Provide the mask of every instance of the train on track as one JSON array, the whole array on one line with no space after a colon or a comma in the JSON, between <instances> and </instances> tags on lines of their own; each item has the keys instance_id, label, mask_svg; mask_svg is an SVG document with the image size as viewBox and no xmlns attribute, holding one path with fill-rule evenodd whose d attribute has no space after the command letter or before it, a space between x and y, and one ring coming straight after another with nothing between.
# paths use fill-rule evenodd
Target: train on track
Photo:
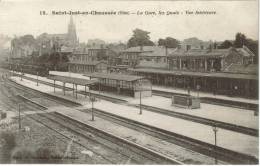
<instances>
[{"instance_id":1,"label":"train on track","mask_svg":"<svg viewBox=\"0 0 260 166\"><path fill-rule=\"evenodd\" d=\"M19 72L31 74L36 75L38 74L40 76L48 76L49 70L49 68L45 66L32 65L22 64L2 64L1 67L9 70Z\"/></svg>"}]
</instances>

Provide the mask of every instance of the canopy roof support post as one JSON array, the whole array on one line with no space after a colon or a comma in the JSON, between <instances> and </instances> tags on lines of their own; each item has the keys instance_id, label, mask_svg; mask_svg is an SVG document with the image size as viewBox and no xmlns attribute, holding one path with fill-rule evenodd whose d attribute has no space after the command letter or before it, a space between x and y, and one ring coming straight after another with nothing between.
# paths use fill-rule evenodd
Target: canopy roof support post
<instances>
[{"instance_id":1,"label":"canopy roof support post","mask_svg":"<svg viewBox=\"0 0 260 166\"><path fill-rule=\"evenodd\" d=\"M89 100L91 96L90 85L88 86L89 90Z\"/></svg>"},{"instance_id":2,"label":"canopy roof support post","mask_svg":"<svg viewBox=\"0 0 260 166\"><path fill-rule=\"evenodd\" d=\"M73 85L73 91L72 89L73 93L73 97L74 95L74 82Z\"/></svg>"},{"instance_id":3,"label":"canopy roof support post","mask_svg":"<svg viewBox=\"0 0 260 166\"><path fill-rule=\"evenodd\" d=\"M85 87L85 94L84 92L85 95L85 99L86 97L86 84Z\"/></svg>"},{"instance_id":4,"label":"canopy roof support post","mask_svg":"<svg viewBox=\"0 0 260 166\"><path fill-rule=\"evenodd\" d=\"M55 92L55 79L54 82L54 86L53 84L54 88L54 94Z\"/></svg>"},{"instance_id":5,"label":"canopy roof support post","mask_svg":"<svg viewBox=\"0 0 260 166\"><path fill-rule=\"evenodd\" d=\"M65 96L65 82L63 82L63 93Z\"/></svg>"},{"instance_id":6,"label":"canopy roof support post","mask_svg":"<svg viewBox=\"0 0 260 166\"><path fill-rule=\"evenodd\" d=\"M193 77L193 86L196 90L197 85L196 84L196 77Z\"/></svg>"},{"instance_id":7,"label":"canopy roof support post","mask_svg":"<svg viewBox=\"0 0 260 166\"><path fill-rule=\"evenodd\" d=\"M76 93L75 91L76 95L76 100L77 98L77 84L75 84L76 88Z\"/></svg>"},{"instance_id":8,"label":"canopy roof support post","mask_svg":"<svg viewBox=\"0 0 260 166\"><path fill-rule=\"evenodd\" d=\"M100 89L100 85L101 87L100 82L101 81L100 79L98 83L99 89L99 95L101 90Z\"/></svg>"}]
</instances>

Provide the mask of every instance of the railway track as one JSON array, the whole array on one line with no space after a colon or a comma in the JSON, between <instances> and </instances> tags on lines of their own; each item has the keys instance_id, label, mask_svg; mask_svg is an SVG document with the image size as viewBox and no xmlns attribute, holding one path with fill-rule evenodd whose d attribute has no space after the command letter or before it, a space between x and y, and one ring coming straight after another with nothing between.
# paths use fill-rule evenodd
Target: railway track
<instances>
[{"instance_id":1,"label":"railway track","mask_svg":"<svg viewBox=\"0 0 260 166\"><path fill-rule=\"evenodd\" d=\"M210 144L197 140L165 130L155 127L151 126L132 120L125 118L106 112L102 111L103 110L94 109L95 113L95 115L101 118L112 121L119 124L133 129L138 131L143 132L158 138L162 139L191 150L205 155L208 156L217 158L219 160L227 162L233 164L256 164L258 163L258 159L252 156L240 153L220 147L215 147L214 145ZM89 110L79 110L86 113Z\"/></svg>"},{"instance_id":2,"label":"railway track","mask_svg":"<svg viewBox=\"0 0 260 166\"><path fill-rule=\"evenodd\" d=\"M258 112L258 104L248 103L244 102L227 100L219 99L208 97L200 97L202 103L225 106L237 108L246 109ZM166 97L168 98L172 98L173 95L182 95L187 96L187 94L183 94L179 93L169 92L157 90L152 90L152 93L155 95ZM117 103L127 102L127 101L102 95L91 93L91 95L94 94L93 95L102 99ZM40 83L45 84L51 86L54 84L39 80L38 80ZM24 76L23 77L32 81L37 81L37 79L32 78ZM59 85L56 85L56 87L63 89L63 87ZM72 88L68 88L67 86L66 90L72 90ZM16 73L15 75L19 76L21 75ZM86 94L89 94L89 92L86 92ZM84 94L84 92L81 93Z\"/></svg>"},{"instance_id":3,"label":"railway track","mask_svg":"<svg viewBox=\"0 0 260 166\"><path fill-rule=\"evenodd\" d=\"M89 137L89 133L92 133L91 138L96 141L108 147L113 149L118 153L123 154L129 158L131 158L143 164L182 164L182 163L158 153L151 150L119 137L113 135L109 133L94 127L90 125L76 120L68 116L66 116L57 112L48 115L52 120L56 122L58 121L59 124L63 125L64 128L68 128L71 130L75 131L79 134ZM83 134L86 133L88 134Z\"/></svg>"},{"instance_id":4,"label":"railway track","mask_svg":"<svg viewBox=\"0 0 260 166\"><path fill-rule=\"evenodd\" d=\"M215 126L220 128L237 132L253 136L258 137L259 131L258 129L255 129L237 125L223 122L200 117L186 114L178 112L168 110L150 106L142 104L142 108L154 112L167 115L168 116L170 116L178 118L195 122L211 126ZM139 105L135 105L136 107L140 107Z\"/></svg>"},{"instance_id":5,"label":"railway track","mask_svg":"<svg viewBox=\"0 0 260 166\"><path fill-rule=\"evenodd\" d=\"M201 153L210 156L214 157L216 156L221 160L229 162L236 164L242 164L240 163L247 164L254 164L258 163L258 159L254 158L256 157L246 155L228 150L223 148L218 147L215 151L215 146L202 142L195 140L190 139L192 138L187 138L174 133L166 133L169 131L158 131L156 132L152 131L152 132L157 133L153 135L159 135L163 137L167 140L171 140L172 141L176 144ZM132 121L131 126L137 125L139 129L144 131L145 132L150 132L152 135L151 131L153 129L146 129L150 127L151 126L143 126L143 124L140 125L139 122L133 122ZM122 118L117 116L117 121L121 121L122 123ZM113 118L109 117L115 120L116 115L113 115ZM124 121L129 121L126 119L124 119ZM101 110L99 110L94 111L97 112ZM158 130L157 128L154 130ZM127 124L126 122L123 123Z\"/></svg>"},{"instance_id":6,"label":"railway track","mask_svg":"<svg viewBox=\"0 0 260 166\"><path fill-rule=\"evenodd\" d=\"M101 163L108 164L118 164L123 163L130 162L134 164L142 164L141 159L135 158L131 158L130 160L132 161L129 161L129 156L119 152L115 150L116 146L111 143L110 144L106 141L103 140L103 143L100 143L100 139L96 137L96 135L90 132L85 129L82 129L75 124L70 122L71 123L68 123L68 119L62 119L58 117L55 113L45 114L46 113L41 113L39 114L29 115L29 117L42 124L46 127L56 132L77 144L83 147L94 154L92 157L95 157L101 159ZM112 148L107 145L113 146L113 148ZM108 143L105 146L104 143Z\"/></svg>"},{"instance_id":7,"label":"railway track","mask_svg":"<svg viewBox=\"0 0 260 166\"><path fill-rule=\"evenodd\" d=\"M167 150L165 153L162 154L168 154ZM40 118L36 118L35 120L39 119ZM29 92L31 91L27 91L27 93ZM157 149L153 149L156 150L157 152ZM46 127L48 127L47 125ZM148 148L150 148L149 146ZM194 153L193 151L192 153ZM144 144L144 146L145 146L145 145ZM161 151L160 152L161 154ZM173 154L173 156L174 156L174 155Z\"/></svg>"},{"instance_id":8,"label":"railway track","mask_svg":"<svg viewBox=\"0 0 260 166\"><path fill-rule=\"evenodd\" d=\"M48 93L43 93L39 91L26 87L10 80L6 79L6 82L4 86L8 87L9 88L14 88L20 93L16 93L19 94L28 95L32 98L33 97L41 98L58 103L65 106L70 107L75 107L82 106L81 104L74 102L70 100L65 100L67 99L62 98L47 94Z\"/></svg>"},{"instance_id":9,"label":"railway track","mask_svg":"<svg viewBox=\"0 0 260 166\"><path fill-rule=\"evenodd\" d=\"M92 141L90 144L90 140L82 139L78 138L81 136L76 136L76 133L71 131L66 131L62 126L58 126L58 124L45 118L45 120L43 114L47 114L42 111L36 110L39 108L35 108L32 107L28 108L24 108L24 110L30 111L41 112L36 114L31 114L21 113L22 119L27 119L35 121L35 122L40 124L59 135L60 135L67 140L67 142L63 139L59 137L56 137L67 144L69 142L68 141L72 140L74 144L76 144L91 152L93 152L94 156L92 158L100 164L121 164L127 161L129 160L125 156L121 156L114 152L110 152L112 151L103 148L101 152L100 153L100 149L96 149L96 147L100 148L97 144L96 142L95 145ZM9 101L9 104L5 107L8 109L15 109L14 105L10 103L13 101ZM133 160L131 162L135 164L139 164L139 163ZM77 138L77 140L73 139Z\"/></svg>"},{"instance_id":10,"label":"railway track","mask_svg":"<svg viewBox=\"0 0 260 166\"><path fill-rule=\"evenodd\" d=\"M220 128L237 132L244 134L245 134L258 137L259 131L259 130L238 125L227 123L215 120L209 119L191 115L189 115L177 112L150 106L146 105L143 104L142 107L150 111L162 114L191 121L198 123L199 123L212 126L216 126ZM113 97L104 96L100 94L94 94L96 97L109 101L113 101L115 103L123 103L120 99L112 98ZM82 91L78 93L84 95L89 95L89 92L84 92ZM46 84L47 85L53 86L53 84L42 81L42 83ZM171 95L173 94L169 92L165 92L165 94ZM32 78L32 82L36 80ZM139 107L139 105L134 105L136 107ZM65 101L64 105L67 104ZM71 90L73 89L69 88L67 88ZM63 88L61 85L60 88ZM92 92L91 95L93 95L93 94ZM57 100L59 100L58 97ZM134 106L132 105L130 105L130 106Z\"/></svg>"},{"instance_id":11,"label":"railway track","mask_svg":"<svg viewBox=\"0 0 260 166\"><path fill-rule=\"evenodd\" d=\"M73 140L78 144L87 148L88 148L85 144L91 144L93 147L93 143L98 144L102 144L102 146L105 146L105 150L96 150L92 148L91 151L93 150L96 153L103 153L98 155L102 157L103 159L109 161L105 163L112 164L120 164L124 163L139 164L182 164L182 163L156 152L121 138L117 137L93 127L80 122L70 118L71 117L66 117L61 114L55 113L43 113L46 109L38 109L46 107L31 101L32 103L30 110L39 112L41 113L27 115L25 116L33 120L60 134L69 139L71 139L71 135L76 135L77 140ZM11 97L7 99L10 100L9 108L10 107L16 108L11 104L12 102L16 103L22 100L26 100L30 102L29 98L22 96L19 98L15 98ZM69 131L69 136L64 134L64 130ZM102 155L106 155L105 157Z\"/></svg>"},{"instance_id":12,"label":"railway track","mask_svg":"<svg viewBox=\"0 0 260 166\"><path fill-rule=\"evenodd\" d=\"M27 118L36 122L42 125L58 134L65 138L69 141L75 138L76 133L71 130L67 131L65 130L63 126L59 126L52 118L51 121L45 117L48 115L44 115L42 114L47 114L44 109L38 110L40 106L41 109L45 106L36 105L34 102L32 106L27 104L23 106L22 110L26 110L26 112L22 111L21 115L24 118L22 119ZM101 152L100 149L96 149L97 147L100 148L97 144L98 143L91 142L91 143L85 138L80 141L79 140L79 136L77 136L77 140L73 140L73 143L77 144L86 149L94 153L94 157L92 158L97 158L93 160L95 160L102 164L122 164L128 162L126 161L130 162L129 159L124 156L120 155L119 154L108 149L104 149L104 147ZM1 100L4 104L5 109L15 111L17 111L17 103L18 103L22 101L22 96L21 98L17 98L13 96L3 98L1 95ZM9 92L11 96L11 91L6 88L2 87L1 86L1 91L6 95L10 95L8 94ZM32 115L26 114L27 111L34 111L38 114L34 114ZM139 162L132 160L131 163L136 164L140 164ZM28 99L28 103L30 103L29 101ZM63 139L60 140L64 141Z\"/></svg>"},{"instance_id":13,"label":"railway track","mask_svg":"<svg viewBox=\"0 0 260 166\"><path fill-rule=\"evenodd\" d=\"M91 95L101 99L115 103L125 103L128 101L121 99L115 98L110 96L106 96L101 94L94 93L81 91L78 91L78 94L85 95L89 96L91 93ZM49 86L53 86L55 84L51 83L45 81L39 80L38 81L38 82ZM32 77L23 76L23 78L25 78L31 81L32 81L36 82L37 80L38 79L30 78ZM63 86L59 85L58 86L56 83L55 88L63 89ZM73 89L73 88L66 87L65 90L70 91L74 90ZM15 74L16 76L20 76L20 74Z\"/></svg>"}]
</instances>

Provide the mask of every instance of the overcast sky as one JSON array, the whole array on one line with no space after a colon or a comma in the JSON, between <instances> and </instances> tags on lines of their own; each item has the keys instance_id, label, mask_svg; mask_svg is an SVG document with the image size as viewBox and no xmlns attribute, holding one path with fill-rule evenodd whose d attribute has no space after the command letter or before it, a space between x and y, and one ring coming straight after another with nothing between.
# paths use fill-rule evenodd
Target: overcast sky
<instances>
[{"instance_id":1,"label":"overcast sky","mask_svg":"<svg viewBox=\"0 0 260 166\"><path fill-rule=\"evenodd\" d=\"M258 39L258 2L253 0L249 1L191 1L187 2L183 1L143 1L139 2L135 1L97 1L73 0L0 0L0 33L8 35L12 37L15 35L19 36L27 34L31 34L35 36L45 32L50 33L66 33L70 15L65 15L55 16L51 14L51 10L62 11L67 10L78 11L89 11L93 10L100 11L120 11L120 10L133 12L142 11L177 11L185 13L186 10L193 11L216 11L216 15L190 15L154 16L139 16L135 15L121 16L103 16L79 15L73 16L76 25L77 33L81 43L89 39L98 38L110 42L120 41L124 42L128 40L132 34L132 29L139 28L151 32L150 36L153 41L169 36L182 40L191 37L197 37L203 40L213 40L221 41L227 39L234 39L236 32L243 32L248 38ZM44 17L40 15L40 10L44 10L50 14Z\"/></svg>"}]
</instances>

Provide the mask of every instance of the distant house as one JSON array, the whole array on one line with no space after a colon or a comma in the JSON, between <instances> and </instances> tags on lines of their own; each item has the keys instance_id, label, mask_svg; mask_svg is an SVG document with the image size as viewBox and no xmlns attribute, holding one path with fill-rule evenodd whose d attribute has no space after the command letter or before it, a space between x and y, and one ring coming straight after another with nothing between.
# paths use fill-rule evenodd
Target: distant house
<instances>
[{"instance_id":1,"label":"distant house","mask_svg":"<svg viewBox=\"0 0 260 166\"><path fill-rule=\"evenodd\" d=\"M68 63L68 67L70 72L79 73L87 73L100 72L104 73L107 72L107 66L108 68L107 62L99 61L91 61L87 62L70 62Z\"/></svg>"},{"instance_id":2,"label":"distant house","mask_svg":"<svg viewBox=\"0 0 260 166\"><path fill-rule=\"evenodd\" d=\"M30 55L32 55L32 53L36 51L37 45L36 45L34 37L31 35L27 35L17 38L15 38L11 40L11 51L10 49L11 57L9 58L22 58L26 57Z\"/></svg>"},{"instance_id":3,"label":"distant house","mask_svg":"<svg viewBox=\"0 0 260 166\"><path fill-rule=\"evenodd\" d=\"M131 47L124 50L120 52L118 57L117 58L117 64L115 65L126 65L132 67L136 66L137 65L139 60L138 57L140 53L147 51L147 46L141 47L137 46L139 47Z\"/></svg>"},{"instance_id":4,"label":"distant house","mask_svg":"<svg viewBox=\"0 0 260 166\"><path fill-rule=\"evenodd\" d=\"M118 65L127 65L130 67L135 67L148 66L152 67L158 65L162 67L168 66L167 65L167 54L172 52L175 49L169 49L171 48L166 49L165 47L159 46L139 46L135 47L131 47L120 52L118 58L117 63L118 61Z\"/></svg>"},{"instance_id":5,"label":"distant house","mask_svg":"<svg viewBox=\"0 0 260 166\"><path fill-rule=\"evenodd\" d=\"M139 54L139 61L137 66L135 67L138 68L154 68L167 69L168 67L168 62L167 55L170 54L176 50L175 48L166 48L163 46L152 46L151 48L150 46L150 51L143 52Z\"/></svg>"},{"instance_id":6,"label":"distant house","mask_svg":"<svg viewBox=\"0 0 260 166\"><path fill-rule=\"evenodd\" d=\"M239 48L219 49L191 49L187 50L179 49L172 53L168 55L169 63L169 69L172 70L183 70L190 71L211 72L216 72L223 71L228 67L233 64L246 65L253 63L253 59L255 55L246 47L244 46L243 48Z\"/></svg>"},{"instance_id":7,"label":"distant house","mask_svg":"<svg viewBox=\"0 0 260 166\"><path fill-rule=\"evenodd\" d=\"M153 84L174 87L199 91L210 92L214 94L221 94L233 96L248 97L256 98L257 94L258 84L257 65L253 64L254 54L245 46L242 48L216 49L210 47L207 49L195 48L191 48L187 50L182 48L178 48L167 56L168 62L168 69L162 68L155 68L151 63L151 66L128 69L129 72L136 75L143 76L149 79Z\"/></svg>"},{"instance_id":8,"label":"distant house","mask_svg":"<svg viewBox=\"0 0 260 166\"><path fill-rule=\"evenodd\" d=\"M199 38L193 37L192 38L184 39L181 43L180 47L184 50L186 50L186 51L190 49L206 49L210 47L210 44L212 44L210 41L206 42L208 41L204 41L197 39Z\"/></svg>"},{"instance_id":9,"label":"distant house","mask_svg":"<svg viewBox=\"0 0 260 166\"><path fill-rule=\"evenodd\" d=\"M90 61L90 59L88 55L88 53L71 53L69 56L69 61L72 62L85 62Z\"/></svg>"}]
</instances>

